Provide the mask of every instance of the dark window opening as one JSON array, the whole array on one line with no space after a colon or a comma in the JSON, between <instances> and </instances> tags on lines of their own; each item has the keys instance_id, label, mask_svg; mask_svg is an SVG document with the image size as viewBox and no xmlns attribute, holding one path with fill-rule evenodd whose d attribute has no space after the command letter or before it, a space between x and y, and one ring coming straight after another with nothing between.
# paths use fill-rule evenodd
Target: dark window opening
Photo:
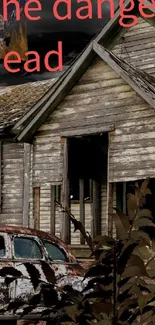
<instances>
[{"instance_id":1,"label":"dark window opening","mask_svg":"<svg viewBox=\"0 0 155 325\"><path fill-rule=\"evenodd\" d=\"M0 258L4 257L5 255L5 244L3 236L0 236Z\"/></svg>"},{"instance_id":2,"label":"dark window opening","mask_svg":"<svg viewBox=\"0 0 155 325\"><path fill-rule=\"evenodd\" d=\"M102 135L86 136L83 137L73 138L69 139L69 169L70 191L70 199L73 201L79 201L80 197L80 180L83 180L84 186L84 201L92 201L92 179L99 183L103 182L103 175L106 175L107 163L107 134Z\"/></svg>"},{"instance_id":3,"label":"dark window opening","mask_svg":"<svg viewBox=\"0 0 155 325\"><path fill-rule=\"evenodd\" d=\"M42 253L40 248L38 244L35 240L29 238L19 237L15 237L14 240L14 257L17 258L37 259L42 259Z\"/></svg>"},{"instance_id":4,"label":"dark window opening","mask_svg":"<svg viewBox=\"0 0 155 325\"><path fill-rule=\"evenodd\" d=\"M45 247L48 254L49 259L53 261L54 260L62 261L66 261L67 260L66 257L65 253L56 245L52 243L47 241L43 241Z\"/></svg>"},{"instance_id":5,"label":"dark window opening","mask_svg":"<svg viewBox=\"0 0 155 325\"><path fill-rule=\"evenodd\" d=\"M80 179L76 178L76 174L75 177L73 177L70 181L70 199L74 201L79 201L80 197L80 193L79 189L80 183ZM91 202L92 198L92 188L91 190L92 184L91 179L85 178L83 179L84 183L84 200L86 201L90 200Z\"/></svg>"}]
</instances>

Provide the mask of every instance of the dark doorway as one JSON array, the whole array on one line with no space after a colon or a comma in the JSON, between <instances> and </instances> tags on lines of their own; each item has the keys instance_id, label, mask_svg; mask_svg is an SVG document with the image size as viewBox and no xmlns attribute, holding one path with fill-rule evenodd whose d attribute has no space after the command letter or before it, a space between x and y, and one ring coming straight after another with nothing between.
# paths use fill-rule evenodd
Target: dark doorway
<instances>
[{"instance_id":1,"label":"dark doorway","mask_svg":"<svg viewBox=\"0 0 155 325\"><path fill-rule=\"evenodd\" d=\"M101 134L103 135L83 136L84 137L70 138L69 141L69 153L68 157L69 169L69 179L70 201L75 202L82 204L82 201L86 201L92 203L92 235L97 235L101 233L101 203L100 201L101 185L107 174L107 158L108 138L108 134ZM80 189L81 179L83 186L83 199L81 202L80 197L81 199ZM84 220L83 216L81 216L81 220ZM79 210L82 211L82 209Z\"/></svg>"}]
</instances>

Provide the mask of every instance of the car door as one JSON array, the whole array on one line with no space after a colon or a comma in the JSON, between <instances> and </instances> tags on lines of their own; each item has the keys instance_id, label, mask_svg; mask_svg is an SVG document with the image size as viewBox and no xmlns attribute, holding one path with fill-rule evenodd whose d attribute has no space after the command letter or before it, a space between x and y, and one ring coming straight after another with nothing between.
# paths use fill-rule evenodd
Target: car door
<instances>
[{"instance_id":1,"label":"car door","mask_svg":"<svg viewBox=\"0 0 155 325\"><path fill-rule=\"evenodd\" d=\"M22 278L17 279L15 282L15 291L14 289L15 294L14 298L28 299L34 292L36 288L35 289L34 283L32 279L34 275L33 270L29 265L35 266L35 268L39 271L41 280L44 280L44 276L42 270L41 272L40 262L41 260L45 260L45 256L43 250L39 241L38 237L34 236L20 235L13 235L12 238L12 243L13 247L12 251L13 255L13 266L22 273Z\"/></svg>"},{"instance_id":2,"label":"car door","mask_svg":"<svg viewBox=\"0 0 155 325\"><path fill-rule=\"evenodd\" d=\"M2 270L5 267L11 267L12 265L11 246L11 242L9 234L4 232L0 232L0 272L2 272L3 272L3 274L1 273L0 280L0 304L4 303L2 304L8 303L12 294L12 287L5 284L5 274Z\"/></svg>"},{"instance_id":3,"label":"car door","mask_svg":"<svg viewBox=\"0 0 155 325\"><path fill-rule=\"evenodd\" d=\"M54 272L58 286L63 286L67 284L72 284L73 286L76 282L76 288L79 289L77 286L77 282L81 284L81 280L78 275L80 267L78 263L75 264L71 262L65 249L54 242L47 240L42 240L36 236L18 235L12 235L12 241L13 249L12 247L13 259L13 264L16 269L22 272L23 277L18 279L14 283L14 298L20 298L24 300L29 298L34 292L35 288L30 274L33 270L29 273L26 263L33 265L39 271L40 275L40 279L44 281L48 281L42 265L41 260L47 263L49 267L47 274L51 270L51 280Z\"/></svg>"},{"instance_id":4,"label":"car door","mask_svg":"<svg viewBox=\"0 0 155 325\"><path fill-rule=\"evenodd\" d=\"M80 265L76 262L72 262L69 257L69 255L65 249L64 247L53 241L47 240L48 239L43 239L42 241L45 249L46 251L47 257L49 264L53 270L54 270L58 286L71 285L77 290L82 290L82 282L83 278L81 276L81 269Z\"/></svg>"}]
</instances>

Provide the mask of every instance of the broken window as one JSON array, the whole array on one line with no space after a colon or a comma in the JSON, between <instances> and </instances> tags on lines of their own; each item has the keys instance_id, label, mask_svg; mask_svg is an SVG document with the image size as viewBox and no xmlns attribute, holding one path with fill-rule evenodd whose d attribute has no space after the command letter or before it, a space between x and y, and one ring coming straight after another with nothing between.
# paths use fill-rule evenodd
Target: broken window
<instances>
[{"instance_id":1,"label":"broken window","mask_svg":"<svg viewBox=\"0 0 155 325\"><path fill-rule=\"evenodd\" d=\"M38 244L34 239L21 237L14 237L14 257L17 258L37 259L42 259L42 253L40 248Z\"/></svg>"},{"instance_id":2,"label":"broken window","mask_svg":"<svg viewBox=\"0 0 155 325\"><path fill-rule=\"evenodd\" d=\"M5 244L3 236L0 236L0 258L4 257L5 255Z\"/></svg>"},{"instance_id":3,"label":"broken window","mask_svg":"<svg viewBox=\"0 0 155 325\"><path fill-rule=\"evenodd\" d=\"M49 259L54 260L58 260L65 261L67 260L66 257L65 253L56 245L50 242L46 241L44 241L44 245L48 254Z\"/></svg>"}]
</instances>

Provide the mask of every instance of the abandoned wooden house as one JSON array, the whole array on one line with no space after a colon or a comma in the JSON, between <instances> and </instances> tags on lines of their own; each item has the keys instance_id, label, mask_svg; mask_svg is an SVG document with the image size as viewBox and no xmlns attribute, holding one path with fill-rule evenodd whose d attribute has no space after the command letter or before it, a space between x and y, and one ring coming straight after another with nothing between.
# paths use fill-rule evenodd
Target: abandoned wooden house
<instances>
[{"instance_id":1,"label":"abandoned wooden house","mask_svg":"<svg viewBox=\"0 0 155 325\"><path fill-rule=\"evenodd\" d=\"M126 195L129 190L129 185L137 180L141 181L147 177L151 177L150 185L155 196L155 59L155 36L154 17L147 21L139 17L137 25L130 28L122 28L119 24L119 9L114 17L90 43L87 47L69 68L57 79L9 87L1 88L0 103L1 176L0 181L0 222L4 223L38 228L45 231L50 231L73 245L84 245L83 239L78 232L74 233L70 227L68 219L55 203L55 200L60 201L64 207L71 207L72 213L84 223L87 231L94 235L112 231L112 224L109 215L114 205L126 210ZM155 208L152 197L152 210L155 216Z\"/></svg>"}]
</instances>

